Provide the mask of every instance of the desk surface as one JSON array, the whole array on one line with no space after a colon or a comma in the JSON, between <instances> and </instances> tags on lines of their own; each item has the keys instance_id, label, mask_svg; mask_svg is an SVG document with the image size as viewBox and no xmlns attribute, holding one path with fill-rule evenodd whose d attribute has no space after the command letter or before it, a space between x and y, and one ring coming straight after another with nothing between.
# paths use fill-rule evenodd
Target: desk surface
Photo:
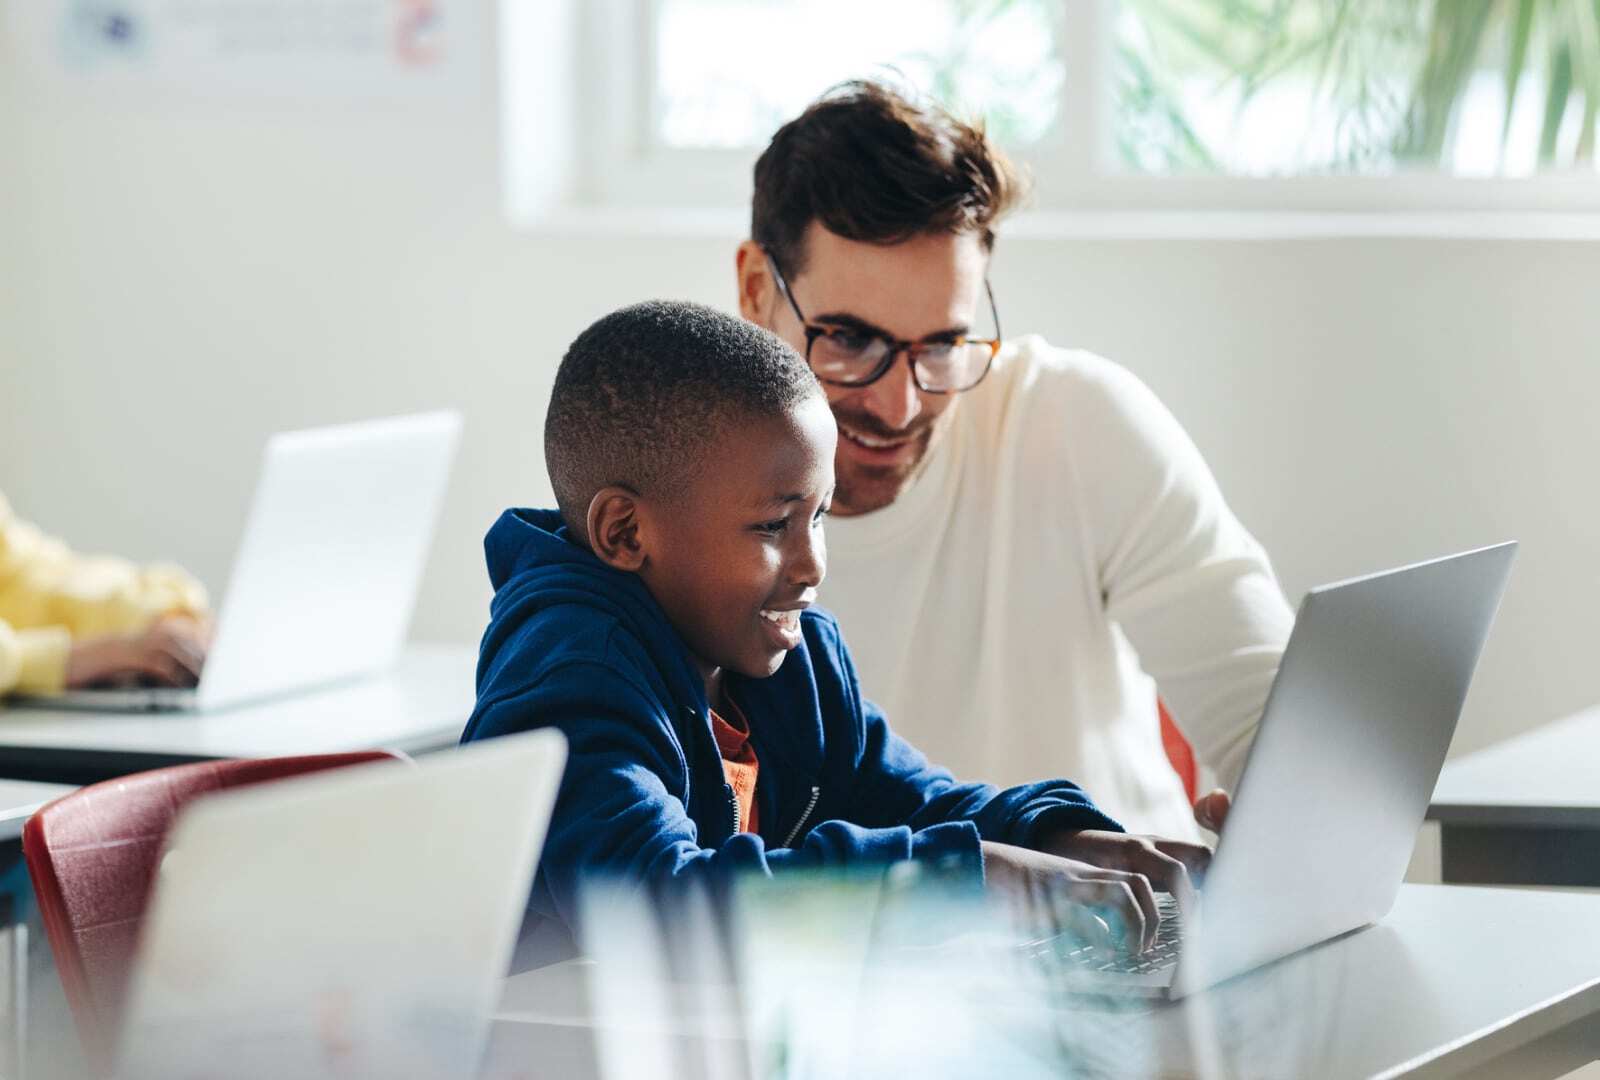
<instances>
[{"instance_id":1,"label":"desk surface","mask_svg":"<svg viewBox=\"0 0 1600 1080\"><path fill-rule=\"evenodd\" d=\"M16 840L20 836L24 822L40 806L74 790L75 786L69 785L23 781L0 780L0 842Z\"/></svg>"},{"instance_id":2,"label":"desk surface","mask_svg":"<svg viewBox=\"0 0 1600 1080\"><path fill-rule=\"evenodd\" d=\"M43 709L35 706L0 707L0 774L32 779L80 783L162 765L217 758L329 753L383 747L414 753L449 746L457 740L474 704L475 647L458 645L412 645L388 675L213 713L91 712Z\"/></svg>"},{"instance_id":3,"label":"desk surface","mask_svg":"<svg viewBox=\"0 0 1600 1080\"><path fill-rule=\"evenodd\" d=\"M1396 1076L1415 1071L1449 1076L1499 1058L1600 1010L1600 936L1587 931L1600 916L1600 896L1569 893L1406 885L1390 915L1381 924L1315 948L1179 1004L1118 1013L1091 1005L1051 1013L1055 1042L1102 1064L1115 1060L1117 1074L1135 1076L1184 1075L1203 1070L1211 1075L1349 1077ZM538 1046L531 1033L541 1030L557 1039L589 1024L586 1002L594 966L586 961L571 961L512 977L505 985L498 1036L505 1054L514 1045ZM1050 1074L1061 1061L1039 1058L1040 1074ZM953 1049L948 1040L928 1050L944 1059Z\"/></svg>"},{"instance_id":4,"label":"desk surface","mask_svg":"<svg viewBox=\"0 0 1600 1080\"><path fill-rule=\"evenodd\" d=\"M1449 762L1444 769L1435 790L1427 817L1445 824L1541 827L1600 827L1600 785L1595 782L1600 770L1600 706L1543 726Z\"/></svg>"}]
</instances>

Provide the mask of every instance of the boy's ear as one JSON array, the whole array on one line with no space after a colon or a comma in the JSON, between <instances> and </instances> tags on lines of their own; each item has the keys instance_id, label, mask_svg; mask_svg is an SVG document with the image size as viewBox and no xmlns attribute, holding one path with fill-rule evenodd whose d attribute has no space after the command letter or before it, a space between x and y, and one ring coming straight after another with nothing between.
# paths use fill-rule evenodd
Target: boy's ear
<instances>
[{"instance_id":1,"label":"boy's ear","mask_svg":"<svg viewBox=\"0 0 1600 1080\"><path fill-rule=\"evenodd\" d=\"M636 492L619 485L611 485L600 489L592 498L588 508L586 522L590 549L602 562L616 569L633 572L640 571L646 560L645 545L641 536L639 498Z\"/></svg>"}]
</instances>

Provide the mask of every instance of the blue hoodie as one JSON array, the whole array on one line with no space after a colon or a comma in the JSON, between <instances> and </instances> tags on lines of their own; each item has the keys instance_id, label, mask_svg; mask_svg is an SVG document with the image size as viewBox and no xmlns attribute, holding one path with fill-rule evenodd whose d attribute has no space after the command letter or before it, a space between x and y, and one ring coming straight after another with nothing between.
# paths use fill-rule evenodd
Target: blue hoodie
<instances>
[{"instance_id":1,"label":"blue hoodie","mask_svg":"<svg viewBox=\"0 0 1600 1080\"><path fill-rule=\"evenodd\" d=\"M477 670L477 706L462 735L463 743L553 725L569 740L568 762L530 900L530 913L576 926L576 889L591 874L661 889L698 876L716 886L738 871L777 875L790 868L886 866L909 858L982 881L980 838L1028 847L1043 827L1120 830L1075 784L1059 779L1006 789L958 782L891 731L881 711L863 698L836 620L813 607L801 615L802 640L771 677L756 679L726 671L723 686L747 719L760 769L756 793L760 834L736 833L734 800L710 726L703 681L684 642L637 575L612 569L570 539L558 511L504 511L484 540L494 596Z\"/></svg>"}]
</instances>

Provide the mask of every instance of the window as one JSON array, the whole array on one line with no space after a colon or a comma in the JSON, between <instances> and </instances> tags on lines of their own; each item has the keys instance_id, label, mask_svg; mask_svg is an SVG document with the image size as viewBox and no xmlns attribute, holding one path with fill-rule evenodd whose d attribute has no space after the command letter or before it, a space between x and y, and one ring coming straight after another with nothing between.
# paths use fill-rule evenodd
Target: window
<instances>
[{"instance_id":1,"label":"window","mask_svg":"<svg viewBox=\"0 0 1600 1080\"><path fill-rule=\"evenodd\" d=\"M1600 210L1595 146L1600 95L1600 9L1593 0L588 0L575 10L583 44L574 69L572 202L612 206L739 210L747 206L750 166L773 130L830 85L852 77L887 77L929 92L964 112L982 113L998 138L1033 168L1045 210ZM528 63L511 40L507 64ZM536 32L507 20L509 38ZM518 140L514 109L508 111L508 139Z\"/></svg>"},{"instance_id":2,"label":"window","mask_svg":"<svg viewBox=\"0 0 1600 1080\"><path fill-rule=\"evenodd\" d=\"M862 75L888 74L961 105L984 110L997 134L1013 145L1035 144L1054 128L1062 95L1064 63L1058 46L1061 0L1009 0L959 3L948 0L777 0L655 0L652 136L660 145L677 148L763 147L775 129L831 85ZM768 42L783 42L781 49L762 46Z\"/></svg>"},{"instance_id":3,"label":"window","mask_svg":"<svg viewBox=\"0 0 1600 1080\"><path fill-rule=\"evenodd\" d=\"M1112 26L1112 136L1117 164L1129 171L1162 175L1203 173L1249 176L1338 174L1381 175L1420 169L1456 176L1527 176L1563 168L1595 173L1595 109L1600 103L1600 16L1592 0L1252 0L1201 3L1197 0L1127 0L1117 5Z\"/></svg>"}]
</instances>

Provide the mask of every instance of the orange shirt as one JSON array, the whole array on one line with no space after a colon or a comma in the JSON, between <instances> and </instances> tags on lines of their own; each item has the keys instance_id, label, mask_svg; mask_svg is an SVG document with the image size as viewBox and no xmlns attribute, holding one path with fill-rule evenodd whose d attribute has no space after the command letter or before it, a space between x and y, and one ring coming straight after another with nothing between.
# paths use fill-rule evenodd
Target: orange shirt
<instances>
[{"instance_id":1,"label":"orange shirt","mask_svg":"<svg viewBox=\"0 0 1600 1080\"><path fill-rule=\"evenodd\" d=\"M750 743L748 723L736 705L724 695L720 703L725 716L712 709L710 713L713 732L722 759L725 779L734 791L737 806L740 831L754 833L758 831L758 815L754 797L758 772L758 764L753 747Z\"/></svg>"}]
</instances>

